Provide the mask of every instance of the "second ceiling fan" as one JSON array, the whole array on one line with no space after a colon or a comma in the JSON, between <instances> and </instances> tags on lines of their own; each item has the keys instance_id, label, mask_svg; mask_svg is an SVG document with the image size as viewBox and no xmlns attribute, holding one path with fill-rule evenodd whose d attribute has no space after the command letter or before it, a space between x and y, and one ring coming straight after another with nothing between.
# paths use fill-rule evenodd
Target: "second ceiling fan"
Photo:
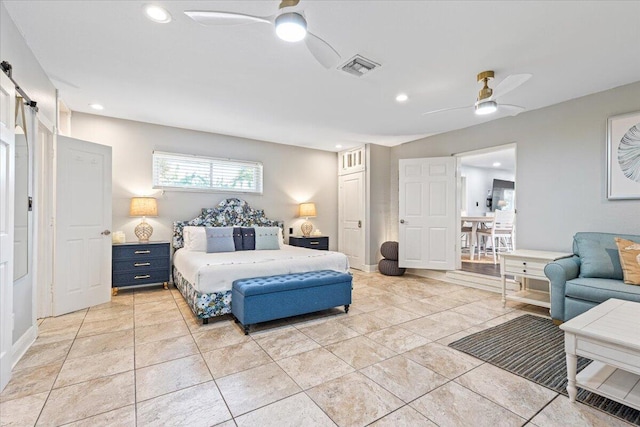
<instances>
[{"instance_id":1,"label":"second ceiling fan","mask_svg":"<svg viewBox=\"0 0 640 427\"><path fill-rule=\"evenodd\" d=\"M423 113L423 115L429 115L449 111L457 110L474 109L475 114L480 115L485 115L493 113L499 110L503 111L510 115L515 116L526 109L520 106L515 105L498 103L497 98L505 95L523 84L531 78L532 74L513 74L508 76L501 81L495 89L491 89L488 85L489 80L494 78L495 72L490 70L479 73L477 76L477 82L483 82L483 86L478 95L477 101L472 105L460 107L454 107L435 110Z\"/></svg>"},{"instance_id":2,"label":"second ceiling fan","mask_svg":"<svg viewBox=\"0 0 640 427\"><path fill-rule=\"evenodd\" d=\"M336 50L324 40L307 30L307 22L302 11L296 8L300 0L282 0L279 6L278 13L270 16L256 16L239 13L218 11L197 11L193 10L184 12L188 17L203 25L239 25L255 23L264 23L275 26L276 35L283 40L290 42L296 42L304 40L307 47L316 60L327 69L337 66L340 56Z\"/></svg>"}]
</instances>

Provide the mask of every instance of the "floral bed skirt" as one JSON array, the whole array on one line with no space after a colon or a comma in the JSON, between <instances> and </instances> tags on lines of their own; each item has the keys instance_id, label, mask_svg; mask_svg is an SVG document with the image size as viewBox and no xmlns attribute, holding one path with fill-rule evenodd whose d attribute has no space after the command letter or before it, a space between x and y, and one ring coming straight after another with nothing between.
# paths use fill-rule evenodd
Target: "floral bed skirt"
<instances>
[{"instance_id":1,"label":"floral bed skirt","mask_svg":"<svg viewBox=\"0 0 640 427\"><path fill-rule=\"evenodd\" d=\"M173 267L173 280L175 285L179 290L194 313L198 318L205 319L220 316L226 314L231 313L231 290L227 291L211 293L202 293L195 289L194 285L187 281L175 267Z\"/></svg>"}]
</instances>

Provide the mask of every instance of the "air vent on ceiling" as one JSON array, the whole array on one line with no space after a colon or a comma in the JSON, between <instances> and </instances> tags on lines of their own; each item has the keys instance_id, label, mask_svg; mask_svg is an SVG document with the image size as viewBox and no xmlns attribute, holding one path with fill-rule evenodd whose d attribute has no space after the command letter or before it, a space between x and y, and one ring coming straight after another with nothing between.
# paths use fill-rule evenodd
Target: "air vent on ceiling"
<instances>
[{"instance_id":1,"label":"air vent on ceiling","mask_svg":"<svg viewBox=\"0 0 640 427\"><path fill-rule=\"evenodd\" d=\"M359 77L368 74L372 71L381 65L374 62L359 55L354 56L339 68L348 73Z\"/></svg>"}]
</instances>

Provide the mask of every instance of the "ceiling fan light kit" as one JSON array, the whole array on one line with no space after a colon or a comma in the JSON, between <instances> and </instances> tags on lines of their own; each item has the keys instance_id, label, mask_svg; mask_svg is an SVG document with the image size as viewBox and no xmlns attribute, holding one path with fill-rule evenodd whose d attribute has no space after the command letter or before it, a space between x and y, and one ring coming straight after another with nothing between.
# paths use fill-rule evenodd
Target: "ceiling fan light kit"
<instances>
[{"instance_id":1,"label":"ceiling fan light kit","mask_svg":"<svg viewBox=\"0 0 640 427\"><path fill-rule=\"evenodd\" d=\"M302 40L306 37L307 31L307 23L303 16L294 12L290 12L286 13L283 13L275 19L275 27L276 33L280 39L289 42L297 42Z\"/></svg>"},{"instance_id":2,"label":"ceiling fan light kit","mask_svg":"<svg viewBox=\"0 0 640 427\"><path fill-rule=\"evenodd\" d=\"M203 25L224 26L234 26L252 23L266 24L274 26L276 34L281 40L289 42L297 42L303 40L310 53L324 68L329 69L336 67L341 58L339 53L328 43L317 35L307 31L307 22L301 11L292 11L298 4L300 0L282 0L277 14L269 16L257 16L234 12L219 11L187 10L183 13L193 20Z\"/></svg>"},{"instance_id":3,"label":"ceiling fan light kit","mask_svg":"<svg viewBox=\"0 0 640 427\"><path fill-rule=\"evenodd\" d=\"M475 114L480 115L486 115L491 114L497 111L497 103L494 101L484 101L476 103L475 108Z\"/></svg>"}]
</instances>

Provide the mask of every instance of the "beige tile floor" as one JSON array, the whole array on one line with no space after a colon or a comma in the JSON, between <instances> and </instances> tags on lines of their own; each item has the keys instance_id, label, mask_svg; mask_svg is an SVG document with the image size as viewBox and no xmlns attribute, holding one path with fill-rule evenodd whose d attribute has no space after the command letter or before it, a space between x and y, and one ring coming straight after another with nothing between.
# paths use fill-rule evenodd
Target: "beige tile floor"
<instances>
[{"instance_id":1,"label":"beige tile floor","mask_svg":"<svg viewBox=\"0 0 640 427\"><path fill-rule=\"evenodd\" d=\"M581 404L571 404L566 397L448 347L447 343L529 312L543 315L545 311L512 303L503 310L499 295L414 276L392 277L354 272L353 304L348 315L341 308L257 326L248 337L229 316L203 325L195 318L177 290L148 289L122 292L109 303L60 317L44 319L39 326L39 338L15 368L12 381L0 395L0 426L232 426L539 426L616 426L629 424Z\"/></svg>"}]
</instances>

